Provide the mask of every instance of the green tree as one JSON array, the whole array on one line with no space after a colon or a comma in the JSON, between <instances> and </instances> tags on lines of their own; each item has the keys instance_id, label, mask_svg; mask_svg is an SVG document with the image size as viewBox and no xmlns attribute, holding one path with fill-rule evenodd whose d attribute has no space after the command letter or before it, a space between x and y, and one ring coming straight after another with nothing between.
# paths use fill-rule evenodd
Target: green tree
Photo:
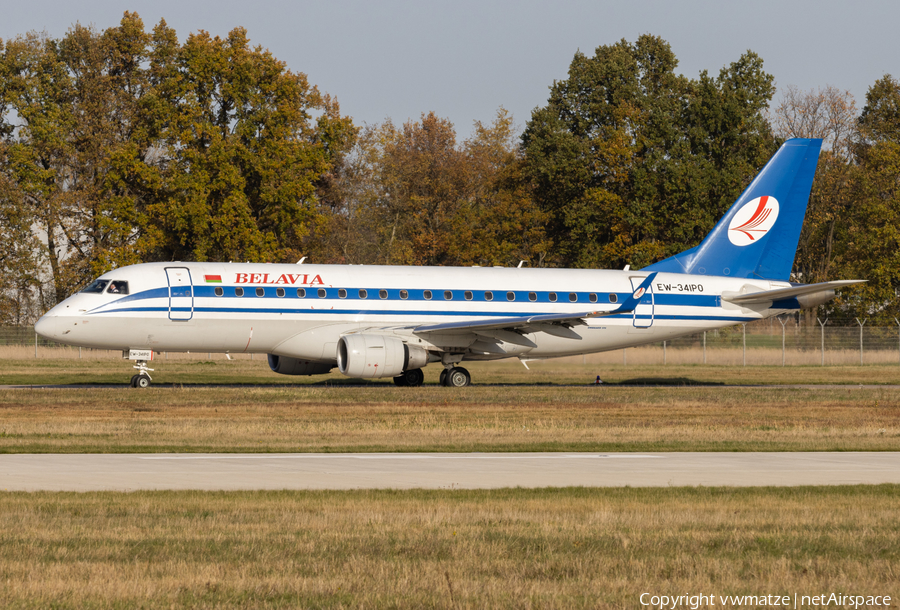
<instances>
[{"instance_id":1,"label":"green tree","mask_svg":"<svg viewBox=\"0 0 900 610\"><path fill-rule=\"evenodd\" d=\"M528 175L534 184L535 199L550 216L549 232L556 244L559 264L583 267L643 266L697 244L777 147L764 113L774 92L773 78L762 70L762 60L750 51L712 78L704 71L696 81L676 74L677 61L669 45L659 37L644 35L632 44L625 41L597 48L593 58L577 52L570 66L567 79L553 84L547 106L535 110L523 135Z\"/></svg>"},{"instance_id":2,"label":"green tree","mask_svg":"<svg viewBox=\"0 0 900 610\"><path fill-rule=\"evenodd\" d=\"M855 148L858 166L852 205L849 210L847 243L841 266L844 275L868 280L867 284L845 293L836 305L851 315L869 319L873 323L890 324L900 317L900 82L887 74L869 88L859 123L861 139Z\"/></svg>"},{"instance_id":3,"label":"green tree","mask_svg":"<svg viewBox=\"0 0 900 610\"><path fill-rule=\"evenodd\" d=\"M245 30L237 28L224 40L201 31L180 44L174 31L162 21L149 34L137 14L126 12L119 25L102 32L76 25L60 40L32 33L0 44L0 175L5 186L0 189L0 205L17 213L10 226L30 226L39 238L18 242L43 251L20 259L48 265L50 279L49 304L61 299L91 278L117 266L151 260L291 260L308 247L310 231L320 216L318 197L327 190L328 174L353 142L356 130L333 98L323 94L260 47L251 47Z\"/></svg>"},{"instance_id":4,"label":"green tree","mask_svg":"<svg viewBox=\"0 0 900 610\"><path fill-rule=\"evenodd\" d=\"M35 224L46 237L46 259L50 265L55 300L67 296L76 286L112 267L140 261L140 253L135 249L140 226L132 199L112 175L115 159L129 153L140 158L148 153L152 144L135 136L140 127L139 103L147 84L141 65L146 58L142 52L148 40L138 15L126 12L119 26L100 33L76 24L60 41L32 34L5 43L0 61L0 79L2 83L4 138L3 172L14 182Z\"/></svg>"},{"instance_id":5,"label":"green tree","mask_svg":"<svg viewBox=\"0 0 900 610\"><path fill-rule=\"evenodd\" d=\"M309 84L306 75L292 72L261 47L251 47L244 28L236 28L224 39L201 32L192 35L179 47L174 32L163 22L155 28L150 56L155 111L161 117L159 139L164 155L164 192L147 208L154 259L281 261L296 256L319 218L317 191L322 177L330 171L336 155L351 143L355 131L349 118L340 116L338 104Z\"/></svg>"}]
</instances>

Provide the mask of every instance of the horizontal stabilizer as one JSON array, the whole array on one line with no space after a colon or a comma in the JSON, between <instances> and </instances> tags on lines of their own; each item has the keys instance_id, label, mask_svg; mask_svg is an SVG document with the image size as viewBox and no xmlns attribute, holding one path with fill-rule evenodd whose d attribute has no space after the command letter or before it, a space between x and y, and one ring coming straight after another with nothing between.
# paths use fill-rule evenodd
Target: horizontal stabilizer
<instances>
[{"instance_id":1,"label":"horizontal stabilizer","mask_svg":"<svg viewBox=\"0 0 900 610\"><path fill-rule=\"evenodd\" d=\"M842 280L806 285L795 286L787 288L771 290L731 296L722 295L722 300L741 305L750 304L759 304L821 292L829 290L835 290L847 286L865 282L867 280Z\"/></svg>"}]
</instances>

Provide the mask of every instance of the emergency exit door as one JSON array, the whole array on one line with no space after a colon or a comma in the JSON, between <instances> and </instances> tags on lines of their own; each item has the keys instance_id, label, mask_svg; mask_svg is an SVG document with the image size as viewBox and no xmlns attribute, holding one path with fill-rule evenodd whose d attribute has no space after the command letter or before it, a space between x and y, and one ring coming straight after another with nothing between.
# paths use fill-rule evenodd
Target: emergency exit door
<instances>
[{"instance_id":1,"label":"emergency exit door","mask_svg":"<svg viewBox=\"0 0 900 610\"><path fill-rule=\"evenodd\" d=\"M169 319L176 321L186 321L191 319L193 314L193 298L192 285L190 273L187 268L166 268L169 290Z\"/></svg>"}]
</instances>

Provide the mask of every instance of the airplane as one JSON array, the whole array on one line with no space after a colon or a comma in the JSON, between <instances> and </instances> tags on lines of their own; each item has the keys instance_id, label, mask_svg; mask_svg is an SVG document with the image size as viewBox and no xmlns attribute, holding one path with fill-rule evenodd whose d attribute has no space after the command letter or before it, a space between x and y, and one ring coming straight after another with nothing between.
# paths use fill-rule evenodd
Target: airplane
<instances>
[{"instance_id":1,"label":"airplane","mask_svg":"<svg viewBox=\"0 0 900 610\"><path fill-rule=\"evenodd\" d=\"M369 379L392 378L398 386L420 386L424 380L423 368L432 363L441 363L440 385L455 387L469 386L472 378L461 362L517 358L527 361L622 349L766 318L827 302L835 296L835 290L864 280L833 281L804 285L789 280L822 142L818 139L793 139L785 142L698 246L639 270L470 267L431 267L254 263L162 262L133 265L109 271L47 312L34 326L39 335L56 342L82 347L123 350L123 357L135 362L131 386L145 388L151 384L149 363L154 353L188 351L267 354L270 370L283 375L320 375L336 368L347 377Z\"/></svg>"}]
</instances>

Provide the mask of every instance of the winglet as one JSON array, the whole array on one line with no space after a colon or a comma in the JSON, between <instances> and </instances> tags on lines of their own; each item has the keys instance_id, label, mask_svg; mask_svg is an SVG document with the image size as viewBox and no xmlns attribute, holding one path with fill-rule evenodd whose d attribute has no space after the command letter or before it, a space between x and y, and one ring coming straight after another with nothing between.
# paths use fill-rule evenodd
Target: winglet
<instances>
[{"instance_id":1,"label":"winglet","mask_svg":"<svg viewBox=\"0 0 900 610\"><path fill-rule=\"evenodd\" d=\"M644 279L644 280L632 294L629 298L624 301L621 306L611 311L600 314L606 316L623 313L630 313L636 308L642 298L646 293L657 275L657 272L653 272Z\"/></svg>"}]
</instances>

